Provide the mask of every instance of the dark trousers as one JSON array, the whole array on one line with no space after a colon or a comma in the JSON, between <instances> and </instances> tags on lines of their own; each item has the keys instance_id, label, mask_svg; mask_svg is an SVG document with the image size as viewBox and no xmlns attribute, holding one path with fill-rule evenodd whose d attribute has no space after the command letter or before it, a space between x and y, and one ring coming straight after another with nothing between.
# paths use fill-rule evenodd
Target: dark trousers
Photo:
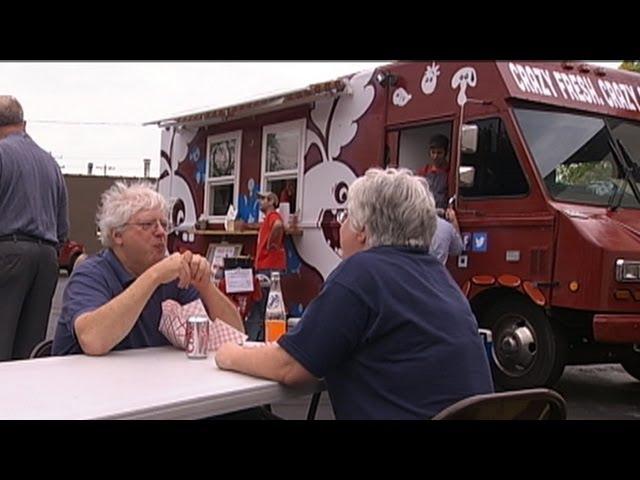
<instances>
[{"instance_id":1,"label":"dark trousers","mask_svg":"<svg viewBox=\"0 0 640 480\"><path fill-rule=\"evenodd\" d=\"M264 322L268 296L270 288L262 288L261 290L262 296L260 301L255 303L254 304L245 324L245 329L250 341L265 341L265 335ZM271 272L279 272L282 278L284 274L284 270L259 270L255 273L263 274L270 278Z\"/></svg>"},{"instance_id":2,"label":"dark trousers","mask_svg":"<svg viewBox=\"0 0 640 480\"><path fill-rule=\"evenodd\" d=\"M33 348L45 338L52 299L57 283L59 270L56 249L49 245L25 241L0 241L0 300L2 304L0 318L0 361L28 358Z\"/></svg>"},{"instance_id":3,"label":"dark trousers","mask_svg":"<svg viewBox=\"0 0 640 480\"><path fill-rule=\"evenodd\" d=\"M265 337L264 321L269 288L261 288L261 292L262 296L260 301L254 303L250 313L247 318L245 325L245 329L250 341L264 341Z\"/></svg>"}]
</instances>

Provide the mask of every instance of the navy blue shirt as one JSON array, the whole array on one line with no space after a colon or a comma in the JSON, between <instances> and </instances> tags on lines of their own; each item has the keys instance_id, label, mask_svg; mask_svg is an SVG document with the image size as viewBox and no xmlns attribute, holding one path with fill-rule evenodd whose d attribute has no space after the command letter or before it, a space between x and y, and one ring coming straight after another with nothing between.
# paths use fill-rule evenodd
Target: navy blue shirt
<instances>
[{"instance_id":1,"label":"navy blue shirt","mask_svg":"<svg viewBox=\"0 0 640 480\"><path fill-rule=\"evenodd\" d=\"M67 189L63 176L58 165L51 155L43 150L24 132L9 134L0 143L0 213L0 236L11 234L23 234L56 243L62 243L67 239L69 230Z\"/></svg>"},{"instance_id":2,"label":"navy blue shirt","mask_svg":"<svg viewBox=\"0 0 640 480\"><path fill-rule=\"evenodd\" d=\"M87 259L75 268L63 294L63 308L56 329L52 349L53 355L64 355L82 352L76 337L74 327L75 321L81 314L96 310L124 291L136 278L128 272L110 249L106 249ZM178 279L157 288L148 301L131 331L113 350L118 350L169 345L169 341L158 329L162 311L162 302L168 299L175 300L183 305L199 298L198 292L192 287L185 289L178 289Z\"/></svg>"},{"instance_id":3,"label":"navy blue shirt","mask_svg":"<svg viewBox=\"0 0 640 480\"><path fill-rule=\"evenodd\" d=\"M462 398L494 391L490 369L476 320L464 295L441 263L422 249L383 246L369 249L355 254L341 263L327 279L318 297L311 302L297 326L279 340L279 345L317 378L325 378L336 419L427 419Z\"/></svg>"}]
</instances>

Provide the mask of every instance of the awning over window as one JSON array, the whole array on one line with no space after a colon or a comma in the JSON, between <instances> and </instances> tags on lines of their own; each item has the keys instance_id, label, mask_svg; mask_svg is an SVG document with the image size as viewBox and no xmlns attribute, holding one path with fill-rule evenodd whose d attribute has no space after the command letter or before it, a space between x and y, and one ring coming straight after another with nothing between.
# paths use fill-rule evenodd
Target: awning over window
<instances>
[{"instance_id":1,"label":"awning over window","mask_svg":"<svg viewBox=\"0 0 640 480\"><path fill-rule=\"evenodd\" d=\"M240 103L233 105L191 113L187 113L177 116L147 122L142 125L151 125L155 124L161 127L184 125L206 125L224 122L250 116L310 103L322 97L337 96L349 93L346 80L339 79L310 85L305 88Z\"/></svg>"}]
</instances>

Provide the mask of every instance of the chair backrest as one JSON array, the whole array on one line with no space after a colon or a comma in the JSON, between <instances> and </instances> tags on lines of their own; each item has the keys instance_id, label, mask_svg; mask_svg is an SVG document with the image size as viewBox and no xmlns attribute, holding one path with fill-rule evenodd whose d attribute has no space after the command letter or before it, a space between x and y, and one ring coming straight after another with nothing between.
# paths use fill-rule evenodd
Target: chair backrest
<instances>
[{"instance_id":1,"label":"chair backrest","mask_svg":"<svg viewBox=\"0 0 640 480\"><path fill-rule=\"evenodd\" d=\"M31 359L35 358L46 357L51 356L52 346L52 340L44 340L35 346L32 351L30 355Z\"/></svg>"},{"instance_id":2,"label":"chair backrest","mask_svg":"<svg viewBox=\"0 0 640 480\"><path fill-rule=\"evenodd\" d=\"M562 396L553 390L542 388L536 388L490 394L477 395L461 400L438 413L432 420L566 420L566 404Z\"/></svg>"}]
</instances>

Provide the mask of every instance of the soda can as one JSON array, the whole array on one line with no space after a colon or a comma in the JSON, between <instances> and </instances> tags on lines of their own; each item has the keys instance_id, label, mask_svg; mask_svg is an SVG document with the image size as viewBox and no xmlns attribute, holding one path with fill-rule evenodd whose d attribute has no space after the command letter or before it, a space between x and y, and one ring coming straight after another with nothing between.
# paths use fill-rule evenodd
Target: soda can
<instances>
[{"instance_id":1,"label":"soda can","mask_svg":"<svg viewBox=\"0 0 640 480\"><path fill-rule=\"evenodd\" d=\"M202 316L192 316L188 318L186 329L186 354L188 358L195 359L202 359L207 358L209 342L209 318Z\"/></svg>"}]
</instances>

